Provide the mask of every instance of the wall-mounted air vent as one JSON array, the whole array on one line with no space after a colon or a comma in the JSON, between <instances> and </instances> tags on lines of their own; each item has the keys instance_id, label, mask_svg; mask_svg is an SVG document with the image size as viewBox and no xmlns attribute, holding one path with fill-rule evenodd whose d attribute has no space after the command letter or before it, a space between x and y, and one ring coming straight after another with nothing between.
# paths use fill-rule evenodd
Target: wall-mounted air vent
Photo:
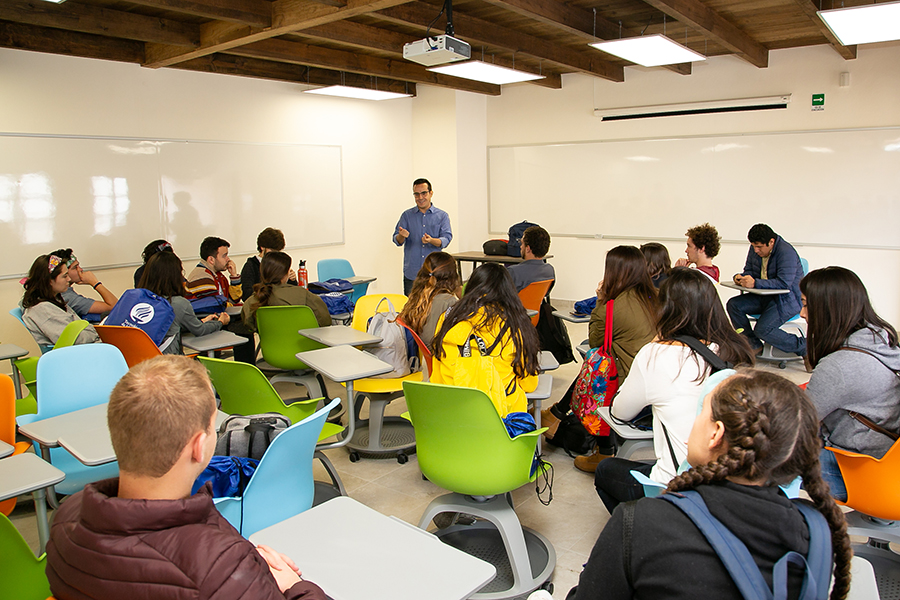
<instances>
[{"instance_id":1,"label":"wall-mounted air vent","mask_svg":"<svg viewBox=\"0 0 900 600\"><path fill-rule=\"evenodd\" d=\"M777 96L721 100L650 106L634 107L594 109L594 115L605 121L616 121L677 116L743 112L764 110L785 109L791 100L791 94Z\"/></svg>"}]
</instances>

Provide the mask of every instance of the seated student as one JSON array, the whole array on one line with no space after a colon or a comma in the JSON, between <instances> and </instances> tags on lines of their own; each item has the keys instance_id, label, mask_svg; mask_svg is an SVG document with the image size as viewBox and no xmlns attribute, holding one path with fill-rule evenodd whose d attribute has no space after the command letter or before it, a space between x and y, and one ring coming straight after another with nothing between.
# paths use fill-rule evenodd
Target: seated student
<instances>
[{"instance_id":1,"label":"seated student","mask_svg":"<svg viewBox=\"0 0 900 600\"><path fill-rule=\"evenodd\" d=\"M801 476L814 506L828 522L834 560L832 600L844 599L849 589L851 550L843 515L834 502L819 472L818 418L809 398L794 384L771 372L748 370L737 373L719 384L704 400L702 412L696 418L688 441L688 460L693 468L669 482L668 493L696 489L712 515L744 543L767 583L771 586L773 566L788 550L806 556L810 547L808 527L798 508L777 488ZM597 541L576 587L569 592L569 600L655 598L675 600L705 598L743 598L716 552L690 518L681 509L661 498L644 499L617 507ZM788 573L788 599L800 598L801 569L789 568Z\"/></svg>"},{"instance_id":2,"label":"seated student","mask_svg":"<svg viewBox=\"0 0 900 600\"><path fill-rule=\"evenodd\" d=\"M145 247L142 253L142 258L143 264L135 270L133 278L135 288L140 287L139 283L145 269L146 264L151 257L158 252L166 251L169 252L175 252L172 246L167 240L159 239L151 242Z\"/></svg>"},{"instance_id":3,"label":"seated student","mask_svg":"<svg viewBox=\"0 0 900 600\"><path fill-rule=\"evenodd\" d=\"M332 320L325 302L315 294L300 286L287 284L290 272L291 257L285 253L277 251L271 251L264 254L261 263L261 282L256 284L253 295L245 301L242 310L242 323L252 331L257 331L256 312L259 307L272 306L298 305L309 306L312 310L320 327L331 326Z\"/></svg>"},{"instance_id":4,"label":"seated student","mask_svg":"<svg viewBox=\"0 0 900 600\"><path fill-rule=\"evenodd\" d=\"M229 323L230 319L228 314L224 312L217 315L207 315L202 321L196 316L190 303L185 297L183 281L183 266L181 260L172 252L158 252L150 258L138 287L146 289L169 301L176 316L165 337L165 341L160 348L164 354L182 354L181 331L186 330L198 337L216 332Z\"/></svg>"},{"instance_id":5,"label":"seated student","mask_svg":"<svg viewBox=\"0 0 900 600\"><path fill-rule=\"evenodd\" d=\"M658 289L668 276L672 268L670 257L667 249L663 244L655 242L651 242L640 245L640 249L646 260L649 275L654 286Z\"/></svg>"},{"instance_id":6,"label":"seated student","mask_svg":"<svg viewBox=\"0 0 900 600\"><path fill-rule=\"evenodd\" d=\"M78 316L83 318L90 314L101 314L108 313L115 305L118 299L91 271L85 271L80 267L80 263L73 253L72 249L59 249L52 254L66 261L68 271L69 287L62 293L62 297ZM89 285L101 296L102 301L93 300L77 293L73 288L75 284L82 285Z\"/></svg>"},{"instance_id":7,"label":"seated student","mask_svg":"<svg viewBox=\"0 0 900 600\"><path fill-rule=\"evenodd\" d=\"M686 249L687 258L679 258L674 266L684 267L693 265L696 269L704 273L715 283L719 282L720 273L718 268L713 264L712 260L719 252L721 239L715 227L707 223L687 229L686 235L688 239Z\"/></svg>"},{"instance_id":8,"label":"seated student","mask_svg":"<svg viewBox=\"0 0 900 600\"><path fill-rule=\"evenodd\" d=\"M714 286L706 275L694 269L675 268L661 287L659 295L660 307L656 338L637 353L626 380L622 384L610 408L612 416L627 421L634 419L647 406L652 406L655 465L611 457L598 464L595 476L596 490L610 514L619 503L643 497L643 487L630 475L631 470L639 471L660 483L668 483L676 474L678 467L686 457L688 436L697 411L697 404L705 381L711 371L710 365L697 351L676 338L688 335L703 344L724 361L737 365L753 365L753 355L746 340L732 329Z\"/></svg>"},{"instance_id":9,"label":"seated student","mask_svg":"<svg viewBox=\"0 0 900 600\"><path fill-rule=\"evenodd\" d=\"M498 263L485 263L473 271L463 296L438 323L438 330L432 343L434 361L431 382L460 386L456 371L462 348L469 347L474 356L480 351L476 340L472 339L472 334L481 338L500 377L505 393L503 398L491 398L499 414L504 419L510 412L525 412L527 408L526 393L536 390L539 367L539 345L536 331L516 294L511 277L506 269Z\"/></svg>"},{"instance_id":10,"label":"seated student","mask_svg":"<svg viewBox=\"0 0 900 600\"><path fill-rule=\"evenodd\" d=\"M806 390L818 412L826 445L881 458L895 442L889 437L850 415L852 411L871 423L896 434L900 429L900 378L896 374L900 369L900 351L896 330L873 310L865 287L858 276L848 269L833 266L810 272L800 283L803 306L801 314L808 322L808 358L813 370ZM847 495L842 476L833 453L823 448L820 458L824 477L836 499L846 501Z\"/></svg>"},{"instance_id":11,"label":"seated student","mask_svg":"<svg viewBox=\"0 0 900 600\"><path fill-rule=\"evenodd\" d=\"M90 484L66 500L55 513L47 550L47 574L53 596L59 600L83 599L118 600L125 598L183 599L325 599L325 595L317 585L302 579L292 560L265 546L256 547L244 538L221 516L213 504L211 483L207 483L192 497L191 486L209 462L216 444L216 401L205 367L187 358L166 356L152 359L133 367L115 386L108 405L109 432L119 465L120 477Z\"/></svg>"},{"instance_id":12,"label":"seated student","mask_svg":"<svg viewBox=\"0 0 900 600\"><path fill-rule=\"evenodd\" d=\"M423 265L414 281L408 300L399 316L400 320L417 333L426 346L430 347L437 329L438 320L452 306L457 303L461 292L461 287L456 263L452 256L442 251L429 254L424 260Z\"/></svg>"},{"instance_id":13,"label":"seated student","mask_svg":"<svg viewBox=\"0 0 900 600\"><path fill-rule=\"evenodd\" d=\"M544 258L549 251L550 243L550 237L547 231L538 226L533 226L526 229L520 243L521 254L524 259L521 263L508 266L509 272L512 276L516 292L519 292L532 283L539 281L555 280L555 272L553 266L545 262Z\"/></svg>"},{"instance_id":14,"label":"seated student","mask_svg":"<svg viewBox=\"0 0 900 600\"><path fill-rule=\"evenodd\" d=\"M784 352L797 354L802 356L806 355L806 339L780 329L783 324L798 314L801 308L799 282L803 275L802 263L795 249L766 224L756 224L748 231L748 238L751 244L743 272L734 276L734 283L746 288L765 289L785 289L790 291L786 294L766 295L747 293L730 298L727 302L726 309L735 328L748 338L752 348L758 353L762 352L763 342L767 342ZM750 328L749 314L759 314L755 328Z\"/></svg>"},{"instance_id":15,"label":"seated student","mask_svg":"<svg viewBox=\"0 0 900 600\"><path fill-rule=\"evenodd\" d=\"M185 283L185 296L189 301L210 296L219 295L224 296L229 306L233 306L241 297L241 279L236 270L236 264L227 256L230 245L226 240L216 237L207 237L202 242L200 248L200 262L189 274ZM230 276L230 280L222 273L227 270Z\"/></svg>"},{"instance_id":16,"label":"seated student","mask_svg":"<svg viewBox=\"0 0 900 600\"><path fill-rule=\"evenodd\" d=\"M24 284L24 292L21 304L23 311L23 320L38 345L51 346L55 344L67 325L80 319L73 309L67 305L62 296L69 286L68 277L69 270L64 259L55 255L40 255L33 263ZM99 342L99 336L90 324L76 338L76 344Z\"/></svg>"},{"instance_id":17,"label":"seated student","mask_svg":"<svg viewBox=\"0 0 900 600\"><path fill-rule=\"evenodd\" d=\"M285 239L281 230L269 227L260 232L257 238L258 255L249 257L242 268L240 277L242 293L241 297L244 302L253 295L256 284L260 283L260 267L262 258L269 252L277 251L282 252L285 246ZM297 275L293 269L289 269L287 283L297 285Z\"/></svg>"}]
</instances>

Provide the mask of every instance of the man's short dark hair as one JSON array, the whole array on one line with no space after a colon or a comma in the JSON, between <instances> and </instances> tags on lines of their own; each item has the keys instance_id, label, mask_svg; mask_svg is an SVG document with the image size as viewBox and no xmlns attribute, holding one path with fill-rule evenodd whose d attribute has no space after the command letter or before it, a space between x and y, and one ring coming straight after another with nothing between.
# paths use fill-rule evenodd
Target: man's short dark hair
<instances>
[{"instance_id":1,"label":"man's short dark hair","mask_svg":"<svg viewBox=\"0 0 900 600\"><path fill-rule=\"evenodd\" d=\"M428 180L424 178L417 178L413 183L413 189L417 186L422 184L426 184L427 186L428 191L431 192L432 190L432 186L429 180Z\"/></svg>"},{"instance_id":2,"label":"man's short dark hair","mask_svg":"<svg viewBox=\"0 0 900 600\"><path fill-rule=\"evenodd\" d=\"M282 251L285 246L285 241L283 233L281 230L269 227L263 230L257 237L257 248L258 252L262 252L262 248L267 248L276 251Z\"/></svg>"},{"instance_id":3,"label":"man's short dark hair","mask_svg":"<svg viewBox=\"0 0 900 600\"><path fill-rule=\"evenodd\" d=\"M222 238L210 236L205 238L200 245L200 259L206 261L211 256L215 258L218 253L218 249L223 246L226 247L230 247L230 244Z\"/></svg>"},{"instance_id":4,"label":"man's short dark hair","mask_svg":"<svg viewBox=\"0 0 900 600\"><path fill-rule=\"evenodd\" d=\"M716 228L708 223L692 227L688 229L685 235L689 238L698 249L703 249L708 258L713 258L719 253L721 236L718 235Z\"/></svg>"},{"instance_id":5,"label":"man's short dark hair","mask_svg":"<svg viewBox=\"0 0 900 600\"><path fill-rule=\"evenodd\" d=\"M760 223L753 226L748 233L748 239L751 244L758 243L767 245L772 240L778 236L768 225Z\"/></svg>"},{"instance_id":6,"label":"man's short dark hair","mask_svg":"<svg viewBox=\"0 0 900 600\"><path fill-rule=\"evenodd\" d=\"M550 237L548 232L540 226L533 226L528 228L524 231L522 240L525 246L529 247L536 258L543 258L548 253L550 245Z\"/></svg>"}]
</instances>

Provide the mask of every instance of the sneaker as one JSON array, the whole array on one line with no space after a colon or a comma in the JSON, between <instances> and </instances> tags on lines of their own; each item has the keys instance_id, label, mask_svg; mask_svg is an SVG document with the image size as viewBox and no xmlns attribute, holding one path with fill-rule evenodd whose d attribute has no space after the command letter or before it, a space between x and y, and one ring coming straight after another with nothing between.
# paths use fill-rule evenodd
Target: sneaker
<instances>
[{"instance_id":1,"label":"sneaker","mask_svg":"<svg viewBox=\"0 0 900 600\"><path fill-rule=\"evenodd\" d=\"M608 458L612 458L612 455L600 453L597 449L592 454L588 455L579 456L574 459L574 463L575 467L584 472L590 473L594 473L600 462Z\"/></svg>"},{"instance_id":2,"label":"sneaker","mask_svg":"<svg viewBox=\"0 0 900 600\"><path fill-rule=\"evenodd\" d=\"M555 435L561 422L552 412L549 408L541 411L541 426L549 428L543 434L546 439L552 439Z\"/></svg>"}]
</instances>

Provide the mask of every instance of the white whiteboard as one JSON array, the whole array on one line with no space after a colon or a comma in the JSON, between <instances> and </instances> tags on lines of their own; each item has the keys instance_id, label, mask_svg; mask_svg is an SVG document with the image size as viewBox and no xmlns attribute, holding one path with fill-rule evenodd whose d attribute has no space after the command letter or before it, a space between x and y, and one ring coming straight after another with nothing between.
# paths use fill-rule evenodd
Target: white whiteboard
<instances>
[{"instance_id":1,"label":"white whiteboard","mask_svg":"<svg viewBox=\"0 0 900 600\"><path fill-rule=\"evenodd\" d=\"M73 248L82 263L92 268L139 263L142 248L153 239L168 238L181 258L197 257L200 241L210 234L228 239L232 254L256 253L256 235L267 226L283 230L289 249L343 243L343 218L341 150L339 146L277 145L212 142L25 136L0 133L0 256L4 257L0 278L17 277L26 272L36 256L61 248Z\"/></svg>"},{"instance_id":2,"label":"white whiteboard","mask_svg":"<svg viewBox=\"0 0 900 600\"><path fill-rule=\"evenodd\" d=\"M597 237L626 237L636 239L681 239L686 228L709 220L726 240L744 240L751 224L765 221L777 232L789 231L791 244L900 248L900 129L875 129L617 141L550 145L489 148L489 204L491 233L504 233L512 224L525 220L539 223L552 234Z\"/></svg>"}]
</instances>

